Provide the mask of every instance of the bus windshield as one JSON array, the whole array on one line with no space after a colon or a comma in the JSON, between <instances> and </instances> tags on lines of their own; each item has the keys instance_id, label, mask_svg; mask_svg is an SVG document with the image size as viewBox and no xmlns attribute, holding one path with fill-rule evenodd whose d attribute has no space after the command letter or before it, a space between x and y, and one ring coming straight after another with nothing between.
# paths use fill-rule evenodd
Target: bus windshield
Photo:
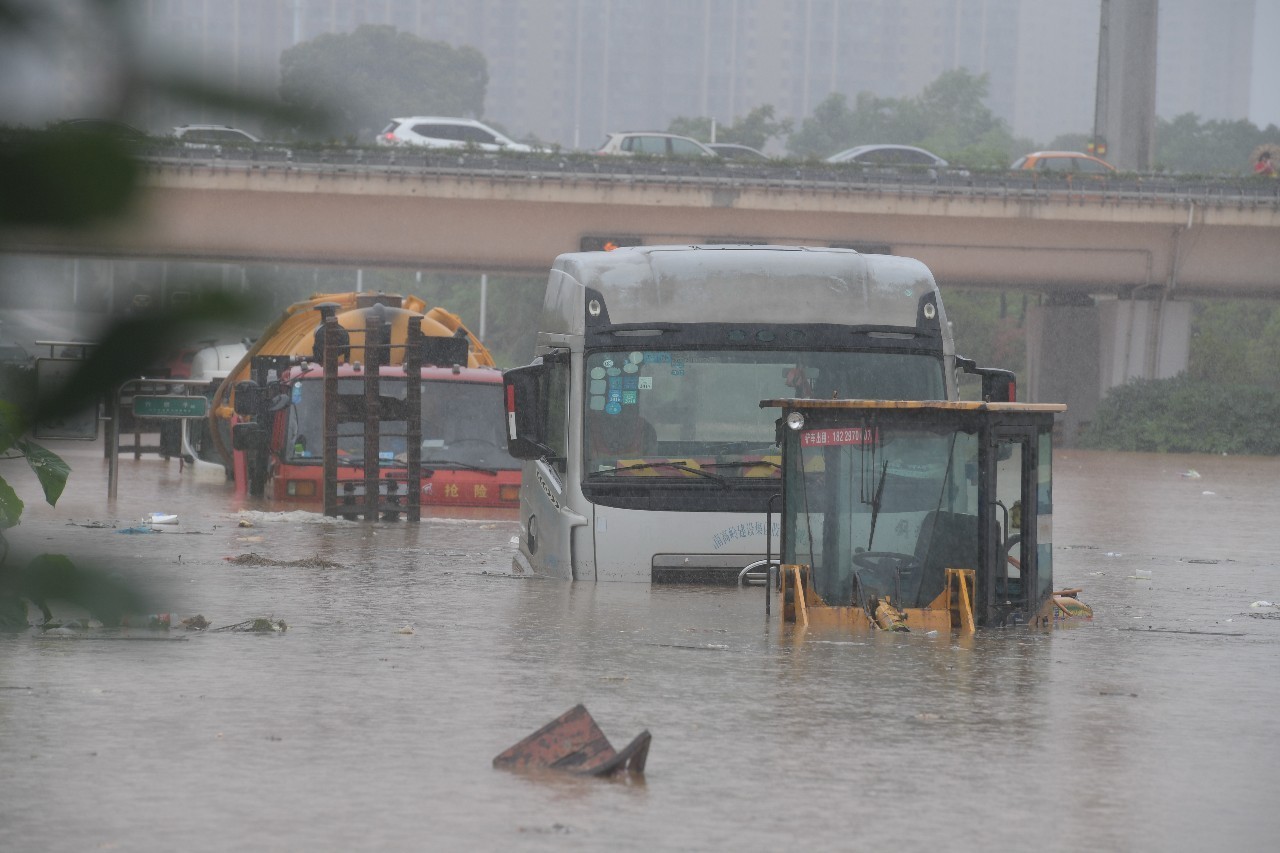
<instances>
[{"instance_id":1,"label":"bus windshield","mask_svg":"<svg viewBox=\"0 0 1280 853\"><path fill-rule=\"evenodd\" d=\"M978 538L978 434L957 428L931 427L865 419L832 428L810 429L787 438L797 443L787 487L784 561L812 566L814 588L827 604L867 606L871 597L888 597L900 606L924 607L942 592L945 567L976 569Z\"/></svg>"},{"instance_id":2,"label":"bus windshield","mask_svg":"<svg viewBox=\"0 0 1280 853\"><path fill-rule=\"evenodd\" d=\"M587 354L584 435L587 477L601 480L614 477L670 477L723 482L725 478L778 477L780 458L774 436L775 412L759 408L760 400L781 398L942 400L947 395L942 360L936 355L896 352L760 350L597 351Z\"/></svg>"},{"instance_id":3,"label":"bus windshield","mask_svg":"<svg viewBox=\"0 0 1280 853\"><path fill-rule=\"evenodd\" d=\"M478 468L503 470L518 469L521 463L508 454L503 426L502 384L427 379L422 386L422 463L424 467ZM293 383L283 459L290 464L321 464L323 451L323 381L319 379L301 379ZM339 423L338 451L340 464L360 464L364 452L363 423ZM383 421L380 428L380 455L384 460L405 461L405 421ZM382 396L404 400L406 391L404 379L384 379L379 383ZM339 393L359 396L363 391L363 380L358 378L338 380Z\"/></svg>"}]
</instances>

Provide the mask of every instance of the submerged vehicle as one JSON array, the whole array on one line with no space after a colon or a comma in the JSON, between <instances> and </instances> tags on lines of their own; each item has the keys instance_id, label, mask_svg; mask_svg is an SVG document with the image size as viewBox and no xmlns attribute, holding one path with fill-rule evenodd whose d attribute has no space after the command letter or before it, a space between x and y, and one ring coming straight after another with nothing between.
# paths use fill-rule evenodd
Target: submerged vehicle
<instances>
[{"instance_id":1,"label":"submerged vehicle","mask_svg":"<svg viewBox=\"0 0 1280 853\"><path fill-rule=\"evenodd\" d=\"M502 382L488 350L454 315L438 307L429 310L420 298L379 293L319 294L293 305L258 339L216 390L210 412L210 433L239 487L249 494L281 501L320 503L326 496L326 450L337 468L327 474L349 503L364 493L371 477L376 477L382 490L402 494L415 464L421 465L420 505L467 507L515 507L519 495L520 464L507 453L502 428ZM336 362L327 376L322 354L326 326L333 326ZM408 342L415 334L420 344L412 353ZM421 400L411 413L406 406L415 396ZM377 437L375 446L366 445L366 435Z\"/></svg>"},{"instance_id":2,"label":"submerged vehicle","mask_svg":"<svg viewBox=\"0 0 1280 853\"><path fill-rule=\"evenodd\" d=\"M1075 590L1054 590L1052 567L1052 436L1054 416L1066 408L1058 404L857 400L768 399L760 407L782 409L776 425L783 466L780 563L774 584L784 621L817 627L970 632L979 627L1046 626L1065 618L1092 615Z\"/></svg>"},{"instance_id":3,"label":"submerged vehicle","mask_svg":"<svg viewBox=\"0 0 1280 853\"><path fill-rule=\"evenodd\" d=\"M560 578L646 582L735 582L743 567L762 559L769 533L765 520L767 502L780 488L773 419L759 409L759 400L773 396L955 400L957 368L980 374L996 399L1008 399L1014 375L957 358L938 288L927 266L913 259L829 247L719 246L639 246L560 255L550 273L532 365L506 371L509 450L525 462L520 507L521 533L516 568Z\"/></svg>"}]
</instances>

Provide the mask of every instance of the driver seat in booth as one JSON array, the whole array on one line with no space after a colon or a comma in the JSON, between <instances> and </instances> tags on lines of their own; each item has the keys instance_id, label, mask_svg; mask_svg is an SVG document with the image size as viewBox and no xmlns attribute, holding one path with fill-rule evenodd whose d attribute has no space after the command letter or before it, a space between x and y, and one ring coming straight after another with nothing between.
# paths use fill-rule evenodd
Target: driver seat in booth
<instances>
[{"instance_id":1,"label":"driver seat in booth","mask_svg":"<svg viewBox=\"0 0 1280 853\"><path fill-rule=\"evenodd\" d=\"M927 514L921 525L916 547L915 555L921 566L921 578L917 600L922 607L937 598L945 590L945 569L950 568L978 569L978 516L935 510Z\"/></svg>"}]
</instances>

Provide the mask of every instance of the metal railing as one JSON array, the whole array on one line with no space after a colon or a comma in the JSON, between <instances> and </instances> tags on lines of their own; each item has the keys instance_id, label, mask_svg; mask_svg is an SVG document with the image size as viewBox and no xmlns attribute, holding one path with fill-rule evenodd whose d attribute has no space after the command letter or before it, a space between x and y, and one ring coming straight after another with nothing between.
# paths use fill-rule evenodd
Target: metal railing
<instances>
[{"instance_id":1,"label":"metal railing","mask_svg":"<svg viewBox=\"0 0 1280 853\"><path fill-rule=\"evenodd\" d=\"M454 149L368 148L224 148L221 152L157 145L146 150L144 160L155 169L205 169L266 174L283 172L341 176L355 174L402 178L459 177L500 182L646 186L885 194L926 198L953 197L1024 201L1067 201L1084 204L1148 203L1234 205L1280 209L1280 181L1246 176L1213 176L1158 173L1117 173L1113 175L1074 175L1004 170L897 170L809 161L779 161L770 163L597 156L583 153L485 153Z\"/></svg>"}]
</instances>

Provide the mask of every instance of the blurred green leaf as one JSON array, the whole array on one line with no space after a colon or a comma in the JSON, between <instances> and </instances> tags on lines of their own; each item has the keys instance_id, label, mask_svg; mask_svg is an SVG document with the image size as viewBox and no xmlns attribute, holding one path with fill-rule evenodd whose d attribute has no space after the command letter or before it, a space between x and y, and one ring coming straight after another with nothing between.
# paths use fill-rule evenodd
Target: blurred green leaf
<instances>
[{"instance_id":1,"label":"blurred green leaf","mask_svg":"<svg viewBox=\"0 0 1280 853\"><path fill-rule=\"evenodd\" d=\"M16 526L19 522L25 505L5 479L0 478L0 529L6 529Z\"/></svg>"},{"instance_id":2,"label":"blurred green leaf","mask_svg":"<svg viewBox=\"0 0 1280 853\"><path fill-rule=\"evenodd\" d=\"M42 487L47 502L51 507L56 504L64 489L70 474L70 468L62 458L40 445L28 439L20 439L17 443L17 447L24 452L28 464L35 473Z\"/></svg>"},{"instance_id":3,"label":"blurred green leaf","mask_svg":"<svg viewBox=\"0 0 1280 853\"><path fill-rule=\"evenodd\" d=\"M469 46L455 47L445 42L426 40L388 25L363 24L350 33L327 33L284 50L280 59L280 99L303 115L329 114L332 124L318 127L313 121L300 121L290 127L312 136L328 133L348 134L368 144L389 117L410 114L439 115L482 115L488 79L487 61L479 51Z\"/></svg>"},{"instance_id":4,"label":"blurred green leaf","mask_svg":"<svg viewBox=\"0 0 1280 853\"><path fill-rule=\"evenodd\" d=\"M147 613L150 607L146 599L119 576L94 569L80 569L65 555L41 554L33 557L19 575L17 588L19 595L39 604L56 601L65 602L84 609L108 626L119 626L122 616Z\"/></svg>"},{"instance_id":5,"label":"blurred green leaf","mask_svg":"<svg viewBox=\"0 0 1280 853\"><path fill-rule=\"evenodd\" d=\"M174 99L184 104L199 105L222 112L255 114L271 120L272 124L284 127L301 126L327 128L332 117L323 106L315 105L304 106L284 102L270 94L253 94L231 91L219 83L208 81L181 71L174 71L148 80L147 88L154 93Z\"/></svg>"},{"instance_id":6,"label":"blurred green leaf","mask_svg":"<svg viewBox=\"0 0 1280 853\"><path fill-rule=\"evenodd\" d=\"M142 167L134 158L128 143L106 134L90 132L64 132L51 130L11 132L0 142L0 226L80 228L123 213L132 202Z\"/></svg>"},{"instance_id":7,"label":"blurred green leaf","mask_svg":"<svg viewBox=\"0 0 1280 853\"><path fill-rule=\"evenodd\" d=\"M19 408L8 400L0 400L0 453L4 453L11 448L26 430L26 422Z\"/></svg>"},{"instance_id":8,"label":"blurred green leaf","mask_svg":"<svg viewBox=\"0 0 1280 853\"><path fill-rule=\"evenodd\" d=\"M120 386L124 381L146 375L160 360L182 346L200 339L204 331L213 323L230 323L252 314L251 301L242 297L219 293L205 295L198 301L188 306L154 311L125 318L111 326L105 335L56 392L39 400L35 422L39 423L73 414Z\"/></svg>"},{"instance_id":9,"label":"blurred green leaf","mask_svg":"<svg viewBox=\"0 0 1280 853\"><path fill-rule=\"evenodd\" d=\"M0 0L0 33L8 32L14 35L25 36L51 19L51 11L42 4L15 2L11 0Z\"/></svg>"}]
</instances>

